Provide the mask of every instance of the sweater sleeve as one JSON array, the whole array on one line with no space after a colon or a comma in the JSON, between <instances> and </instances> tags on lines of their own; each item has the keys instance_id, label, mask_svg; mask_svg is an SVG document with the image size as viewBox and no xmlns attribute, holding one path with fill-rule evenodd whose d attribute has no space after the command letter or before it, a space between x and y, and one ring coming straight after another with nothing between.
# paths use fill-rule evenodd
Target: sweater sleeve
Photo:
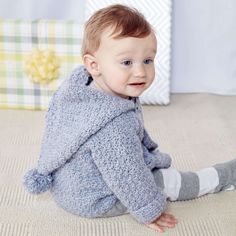
<instances>
[{"instance_id":1,"label":"sweater sleeve","mask_svg":"<svg viewBox=\"0 0 236 236\"><path fill-rule=\"evenodd\" d=\"M154 168L169 168L171 165L172 160L169 154L161 152L157 149L158 145L153 141L145 128L144 129L144 133L142 142L143 146L143 154L145 162L151 170Z\"/></svg>"},{"instance_id":2,"label":"sweater sleeve","mask_svg":"<svg viewBox=\"0 0 236 236\"><path fill-rule=\"evenodd\" d=\"M145 128L144 127L143 138L142 142L149 151L151 151L155 150L158 146L158 144L153 141Z\"/></svg>"},{"instance_id":3,"label":"sweater sleeve","mask_svg":"<svg viewBox=\"0 0 236 236\"><path fill-rule=\"evenodd\" d=\"M157 149L153 151L149 151L143 144L143 152L144 160L149 169L154 170L152 169L156 168L160 169L159 168L163 169L164 168L169 168L171 165L171 161L172 163L171 156L170 158L169 154L163 153L161 152Z\"/></svg>"},{"instance_id":4,"label":"sweater sleeve","mask_svg":"<svg viewBox=\"0 0 236 236\"><path fill-rule=\"evenodd\" d=\"M89 139L91 150L93 160L101 173L104 180L108 186L122 203L122 204L126 206L129 212L138 222L146 224L151 222L159 216L166 209L166 196L159 187L155 183L153 175L150 170L145 164L143 156L142 143L138 134L138 123L130 112L117 117L110 122L98 132Z\"/></svg>"}]
</instances>

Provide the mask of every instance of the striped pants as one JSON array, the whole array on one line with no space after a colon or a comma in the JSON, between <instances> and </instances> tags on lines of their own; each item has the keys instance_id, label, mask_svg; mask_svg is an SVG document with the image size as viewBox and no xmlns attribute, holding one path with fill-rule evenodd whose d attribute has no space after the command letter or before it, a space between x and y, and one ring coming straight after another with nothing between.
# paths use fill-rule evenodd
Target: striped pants
<instances>
[{"instance_id":1,"label":"striped pants","mask_svg":"<svg viewBox=\"0 0 236 236\"><path fill-rule=\"evenodd\" d=\"M173 168L163 169L156 169L152 170L153 175L157 186L161 188L165 192L166 196L169 201L175 201L188 200L196 198L209 193L215 193L224 190L233 190L236 183L236 160L234 160L225 164L218 164L212 167L205 168L195 172L185 172L179 171ZM100 217L107 217L120 215L128 213L127 209L119 200L114 207L110 210ZM232 178L232 172L235 185L227 184L230 178Z\"/></svg>"},{"instance_id":2,"label":"striped pants","mask_svg":"<svg viewBox=\"0 0 236 236\"><path fill-rule=\"evenodd\" d=\"M212 193L220 191L221 189L217 189L220 183L220 179L217 171L214 167L210 167L194 172L186 172L178 171L174 168L154 170L153 173L155 181L159 187L163 190L166 195L168 200L172 201L183 200L188 200L193 199L199 197L208 193Z\"/></svg>"}]
</instances>

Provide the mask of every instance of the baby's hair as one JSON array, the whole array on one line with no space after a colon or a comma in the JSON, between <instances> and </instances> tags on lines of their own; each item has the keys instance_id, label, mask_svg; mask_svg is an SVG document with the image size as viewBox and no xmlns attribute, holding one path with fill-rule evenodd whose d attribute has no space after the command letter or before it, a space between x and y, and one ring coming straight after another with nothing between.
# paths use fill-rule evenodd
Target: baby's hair
<instances>
[{"instance_id":1,"label":"baby's hair","mask_svg":"<svg viewBox=\"0 0 236 236\"><path fill-rule=\"evenodd\" d=\"M85 25L83 42L81 52L83 57L87 53L91 54L97 50L100 45L101 35L106 28L110 27L114 29L111 35L114 35L114 39L122 38L127 37L131 37L142 38L147 36L153 31L152 26L148 23L143 14L138 11L137 9L128 7L128 6L118 4L114 4L96 11L88 20Z\"/></svg>"}]
</instances>

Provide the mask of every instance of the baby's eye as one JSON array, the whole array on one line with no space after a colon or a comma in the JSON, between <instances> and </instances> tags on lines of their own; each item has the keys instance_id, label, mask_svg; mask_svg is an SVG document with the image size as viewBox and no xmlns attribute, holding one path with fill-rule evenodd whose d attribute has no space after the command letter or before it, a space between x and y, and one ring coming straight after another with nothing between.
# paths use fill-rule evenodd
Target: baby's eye
<instances>
[{"instance_id":1,"label":"baby's eye","mask_svg":"<svg viewBox=\"0 0 236 236\"><path fill-rule=\"evenodd\" d=\"M126 66L128 66L132 64L132 61L130 60L126 60L121 63L122 64Z\"/></svg>"},{"instance_id":2,"label":"baby's eye","mask_svg":"<svg viewBox=\"0 0 236 236\"><path fill-rule=\"evenodd\" d=\"M145 59L144 62L144 64L150 64L154 61L151 59Z\"/></svg>"}]
</instances>

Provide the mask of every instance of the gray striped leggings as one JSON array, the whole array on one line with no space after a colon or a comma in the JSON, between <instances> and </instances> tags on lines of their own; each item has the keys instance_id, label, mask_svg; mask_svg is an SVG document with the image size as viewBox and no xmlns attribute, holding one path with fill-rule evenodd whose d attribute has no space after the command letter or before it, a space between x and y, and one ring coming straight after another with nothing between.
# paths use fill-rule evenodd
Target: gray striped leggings
<instances>
[{"instance_id":1,"label":"gray striped leggings","mask_svg":"<svg viewBox=\"0 0 236 236\"><path fill-rule=\"evenodd\" d=\"M201 170L194 172L182 172L172 168L164 169L153 169L152 172L157 186L161 188L167 196L167 200L171 201L175 201L188 200L196 198L209 193L215 193L224 190L230 190L234 189L234 185L226 185L229 178L227 170L224 165L218 164L213 167L205 168ZM116 216L128 213L127 209L119 200L114 207L107 212L100 217L107 217Z\"/></svg>"}]
</instances>

